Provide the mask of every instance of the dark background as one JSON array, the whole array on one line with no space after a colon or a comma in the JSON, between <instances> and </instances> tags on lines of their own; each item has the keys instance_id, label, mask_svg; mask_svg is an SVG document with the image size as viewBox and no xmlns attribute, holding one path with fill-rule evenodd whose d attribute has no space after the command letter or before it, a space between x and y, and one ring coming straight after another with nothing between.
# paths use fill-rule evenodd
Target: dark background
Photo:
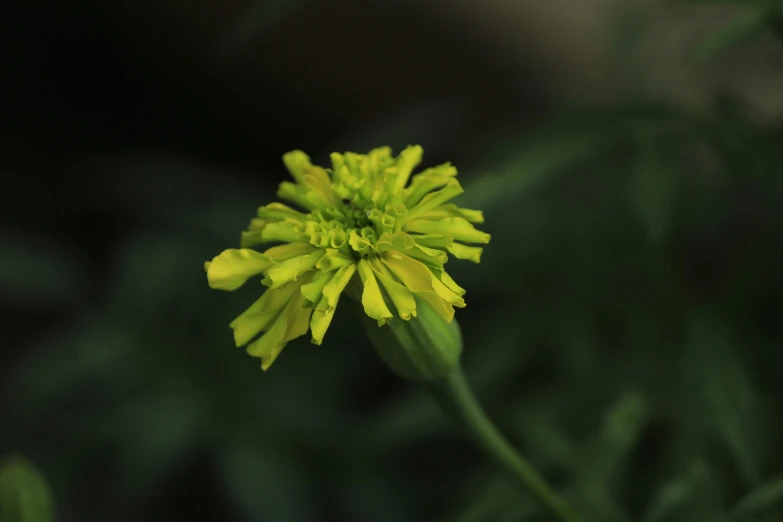
<instances>
[{"instance_id":1,"label":"dark background","mask_svg":"<svg viewBox=\"0 0 783 522\"><path fill-rule=\"evenodd\" d=\"M486 462L445 419L421 388L391 376L349 315L338 314L321 348L299 339L267 373L233 344L227 324L250 303L257 288L222 294L208 289L202 263L237 242L240 231L286 176L280 156L297 147L325 165L329 152L422 144L425 166L452 161L466 189L461 206L484 209L492 240L480 265L452 260L449 271L467 291L468 307L457 314L465 339L464 365L481 401L499 425L580 511L595 521L780 520L783 488L781 344L783 309L783 155L783 25L775 3L629 2L392 1L195 1L16 3L0 17L2 166L0 246L0 456L21 453L33 460L50 482L58 520L378 521L454 520L459 522L548 520L527 497Z\"/></svg>"}]
</instances>

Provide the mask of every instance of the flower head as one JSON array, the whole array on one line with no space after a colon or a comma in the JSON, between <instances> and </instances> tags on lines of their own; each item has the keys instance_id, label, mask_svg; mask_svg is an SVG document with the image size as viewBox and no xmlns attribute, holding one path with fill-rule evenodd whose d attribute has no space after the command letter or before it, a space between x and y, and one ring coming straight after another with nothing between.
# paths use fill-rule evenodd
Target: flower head
<instances>
[{"instance_id":1,"label":"flower head","mask_svg":"<svg viewBox=\"0 0 783 522\"><path fill-rule=\"evenodd\" d=\"M241 236L241 248L226 250L205 265L209 284L214 289L235 290L252 277L263 276L262 284L268 287L260 298L230 324L237 346L246 346L247 353L262 358L262 367L267 370L288 342L311 331L313 344L321 344L343 292L361 302L365 313L381 327L396 316L405 321L417 316L417 302L425 303L448 323L454 318L454 307L465 307L464 291L443 269L449 255L478 263L483 249L469 244L488 244L490 236L472 226L483 221L482 212L460 208L448 202L464 191L456 179L457 171L449 162L412 175L413 169L421 162L422 147L411 145L394 158L389 147L376 148L367 154L332 153L330 170L313 164L303 151L291 151L282 158L294 181L280 184L277 196L294 204L299 210L276 202L262 207ZM250 247L270 243L283 243L260 252Z\"/></svg>"}]
</instances>

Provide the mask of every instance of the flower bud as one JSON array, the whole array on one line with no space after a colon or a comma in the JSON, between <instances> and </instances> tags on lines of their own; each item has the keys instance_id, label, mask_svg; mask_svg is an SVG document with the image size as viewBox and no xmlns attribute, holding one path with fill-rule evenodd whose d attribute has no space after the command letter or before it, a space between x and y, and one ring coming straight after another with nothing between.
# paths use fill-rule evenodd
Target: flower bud
<instances>
[{"instance_id":1,"label":"flower bud","mask_svg":"<svg viewBox=\"0 0 783 522\"><path fill-rule=\"evenodd\" d=\"M462 339L460 329L456 319L447 322L431 307L417 296L416 303L418 312L416 317L406 320L394 316L386 325L379 327L375 321L364 315L364 321L368 334L380 357L395 374L402 378L417 381L433 381L444 378L458 368L462 347Z\"/></svg>"}]
</instances>

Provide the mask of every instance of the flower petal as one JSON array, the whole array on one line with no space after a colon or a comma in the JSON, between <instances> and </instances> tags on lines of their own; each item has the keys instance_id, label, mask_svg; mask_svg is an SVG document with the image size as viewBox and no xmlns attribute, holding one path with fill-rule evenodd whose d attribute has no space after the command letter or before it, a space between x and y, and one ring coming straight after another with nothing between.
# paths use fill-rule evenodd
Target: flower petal
<instances>
[{"instance_id":1,"label":"flower petal","mask_svg":"<svg viewBox=\"0 0 783 522\"><path fill-rule=\"evenodd\" d=\"M292 340L305 334L308 329L312 309L303 308L304 297L297 290L296 285L294 289L294 294L289 300L284 310L281 311L266 333L247 347L247 354L262 358L262 367L265 371L270 367L287 343Z\"/></svg>"},{"instance_id":2,"label":"flower petal","mask_svg":"<svg viewBox=\"0 0 783 522\"><path fill-rule=\"evenodd\" d=\"M227 249L210 261L205 264L209 286L214 289L233 291L242 286L249 278L262 273L272 266L273 262L270 258L251 249Z\"/></svg>"},{"instance_id":3,"label":"flower petal","mask_svg":"<svg viewBox=\"0 0 783 522\"><path fill-rule=\"evenodd\" d=\"M275 241L286 242L296 242L304 237L302 233L298 231L296 222L284 221L267 223L261 233L261 239L265 242L271 242Z\"/></svg>"},{"instance_id":4,"label":"flower petal","mask_svg":"<svg viewBox=\"0 0 783 522\"><path fill-rule=\"evenodd\" d=\"M301 292L305 299L314 305L318 304L321 300L323 296L322 293L325 286L332 278L334 274L330 272L323 271L319 271L310 283L301 286Z\"/></svg>"},{"instance_id":5,"label":"flower petal","mask_svg":"<svg viewBox=\"0 0 783 522\"><path fill-rule=\"evenodd\" d=\"M267 329L276 318L280 311L289 301L298 288L298 284L292 283L277 289L269 289L244 312L230 323L237 348L243 346L259 333Z\"/></svg>"},{"instance_id":6,"label":"flower petal","mask_svg":"<svg viewBox=\"0 0 783 522\"><path fill-rule=\"evenodd\" d=\"M461 217L472 223L480 224L484 222L483 212L479 210L476 210L461 208L453 204L444 204L420 216L420 219L435 220L451 217Z\"/></svg>"},{"instance_id":7,"label":"flower petal","mask_svg":"<svg viewBox=\"0 0 783 522\"><path fill-rule=\"evenodd\" d=\"M432 191L448 184L457 174L457 169L448 163L439 166L427 169L414 177L410 185L405 191L405 197L404 202L407 207L411 208L420 202L424 196Z\"/></svg>"},{"instance_id":8,"label":"flower petal","mask_svg":"<svg viewBox=\"0 0 783 522\"><path fill-rule=\"evenodd\" d=\"M393 316L386 305L370 264L366 259L361 259L358 263L358 271L364 287L362 294L362 303L366 314L370 317L377 320L379 327L391 320Z\"/></svg>"},{"instance_id":9,"label":"flower petal","mask_svg":"<svg viewBox=\"0 0 783 522\"><path fill-rule=\"evenodd\" d=\"M454 310L452 305L448 303L438 294L433 286L434 277L431 271L422 263L404 254L397 252L389 252L382 256L383 261L395 277L406 287L426 302L449 323L454 317Z\"/></svg>"},{"instance_id":10,"label":"flower petal","mask_svg":"<svg viewBox=\"0 0 783 522\"><path fill-rule=\"evenodd\" d=\"M479 263L484 248L464 245L459 243L453 243L448 247L448 251L457 258L471 261L475 263Z\"/></svg>"},{"instance_id":11,"label":"flower petal","mask_svg":"<svg viewBox=\"0 0 783 522\"><path fill-rule=\"evenodd\" d=\"M335 309L329 306L327 299L323 297L314 310L310 320L311 342L317 345L321 345L321 344L335 313Z\"/></svg>"},{"instance_id":12,"label":"flower petal","mask_svg":"<svg viewBox=\"0 0 783 522\"><path fill-rule=\"evenodd\" d=\"M447 303L461 308L466 306L464 299L445 285L437 276L431 272L430 273L432 279L431 282L435 293L443 299Z\"/></svg>"},{"instance_id":13,"label":"flower petal","mask_svg":"<svg viewBox=\"0 0 783 522\"><path fill-rule=\"evenodd\" d=\"M489 234L479 231L464 218L456 217L436 221L418 220L405 223L403 229L407 232L416 232L426 234L439 234L452 236L454 240L472 243L488 243L491 237Z\"/></svg>"},{"instance_id":14,"label":"flower petal","mask_svg":"<svg viewBox=\"0 0 783 522\"><path fill-rule=\"evenodd\" d=\"M270 222L268 220L253 218L245 231L242 231L240 241L241 248L247 248L265 242L262 236L264 227Z\"/></svg>"},{"instance_id":15,"label":"flower petal","mask_svg":"<svg viewBox=\"0 0 783 522\"><path fill-rule=\"evenodd\" d=\"M431 248L444 249L448 248L453 242L453 238L447 235L431 234L425 234L423 235L412 235L413 238L418 245Z\"/></svg>"},{"instance_id":16,"label":"flower petal","mask_svg":"<svg viewBox=\"0 0 783 522\"><path fill-rule=\"evenodd\" d=\"M394 250L402 252L431 266L440 268L447 262L448 258L447 254L442 251L418 244L415 237L410 235L405 232L399 232L394 234L383 234L376 243L376 248L379 253Z\"/></svg>"},{"instance_id":17,"label":"flower petal","mask_svg":"<svg viewBox=\"0 0 783 522\"><path fill-rule=\"evenodd\" d=\"M356 271L356 264L350 264L342 267L337 271L323 290L323 296L314 311L310 321L310 326L313 344L320 345L327 330L331 322L341 294L355 273Z\"/></svg>"},{"instance_id":18,"label":"flower petal","mask_svg":"<svg viewBox=\"0 0 783 522\"><path fill-rule=\"evenodd\" d=\"M293 150L283 155L283 162L289 172L297 183L303 184L305 174L313 166L308 155L300 150Z\"/></svg>"},{"instance_id":19,"label":"flower petal","mask_svg":"<svg viewBox=\"0 0 783 522\"><path fill-rule=\"evenodd\" d=\"M465 192L456 179L451 179L443 188L435 192L428 193L414 206L408 212L404 219L408 221L416 219L446 202Z\"/></svg>"},{"instance_id":20,"label":"flower petal","mask_svg":"<svg viewBox=\"0 0 783 522\"><path fill-rule=\"evenodd\" d=\"M381 260L376 259L371 263L376 276L398 311L398 315L404 320L409 320L417 315L416 304L413 294L409 289L397 282Z\"/></svg>"},{"instance_id":21,"label":"flower petal","mask_svg":"<svg viewBox=\"0 0 783 522\"><path fill-rule=\"evenodd\" d=\"M445 270L440 272L439 277L441 281L445 285L453 292L459 296L463 296L466 292L466 290L458 285L449 275Z\"/></svg>"},{"instance_id":22,"label":"flower petal","mask_svg":"<svg viewBox=\"0 0 783 522\"><path fill-rule=\"evenodd\" d=\"M302 221L306 220L307 215L280 203L274 202L265 206L259 207L257 211L257 217L260 218L270 220L279 220L292 219Z\"/></svg>"},{"instance_id":23,"label":"flower petal","mask_svg":"<svg viewBox=\"0 0 783 522\"><path fill-rule=\"evenodd\" d=\"M323 206L323 202L313 197L312 193L308 187L296 183L286 182L282 182L279 186L277 193L277 196L282 199L293 202L307 210L314 210Z\"/></svg>"},{"instance_id":24,"label":"flower petal","mask_svg":"<svg viewBox=\"0 0 783 522\"><path fill-rule=\"evenodd\" d=\"M325 254L316 264L316 268L320 270L327 271L335 270L341 267L355 262L354 258L346 255L335 249L326 249Z\"/></svg>"},{"instance_id":25,"label":"flower petal","mask_svg":"<svg viewBox=\"0 0 783 522\"><path fill-rule=\"evenodd\" d=\"M294 257L273 266L266 271L265 277L262 281L263 284L271 288L277 288L291 281L296 281L300 275L314 269L317 263L325 254L325 250L316 250L310 254Z\"/></svg>"},{"instance_id":26,"label":"flower petal","mask_svg":"<svg viewBox=\"0 0 783 522\"><path fill-rule=\"evenodd\" d=\"M351 264L342 267L337 271L323 289L323 295L327 300L329 307L334 309L337 305L340 295L356 272L356 264Z\"/></svg>"},{"instance_id":27,"label":"flower petal","mask_svg":"<svg viewBox=\"0 0 783 522\"><path fill-rule=\"evenodd\" d=\"M400 153L397 162L397 174L395 182L395 189L398 190L404 188L408 181L414 168L420 164L423 154L422 146L416 145L414 146L409 146Z\"/></svg>"},{"instance_id":28,"label":"flower petal","mask_svg":"<svg viewBox=\"0 0 783 522\"><path fill-rule=\"evenodd\" d=\"M271 247L262 253L267 256L275 262L280 262L295 257L311 253L318 249L303 241L299 241Z\"/></svg>"}]
</instances>

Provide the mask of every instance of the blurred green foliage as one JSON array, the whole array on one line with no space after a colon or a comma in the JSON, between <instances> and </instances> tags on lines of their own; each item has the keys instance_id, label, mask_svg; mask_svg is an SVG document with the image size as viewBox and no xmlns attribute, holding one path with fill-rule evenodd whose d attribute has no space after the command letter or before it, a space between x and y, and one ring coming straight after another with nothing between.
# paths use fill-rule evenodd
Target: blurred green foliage
<instances>
[{"instance_id":1,"label":"blurred green foliage","mask_svg":"<svg viewBox=\"0 0 783 522\"><path fill-rule=\"evenodd\" d=\"M15 455L0 462L0 519L4 522L50 522L54 520L52 501L48 486L46 482L34 465L22 457Z\"/></svg>"},{"instance_id":2,"label":"blurred green foliage","mask_svg":"<svg viewBox=\"0 0 783 522\"><path fill-rule=\"evenodd\" d=\"M755 123L739 100L724 97L706 114L643 100L598 107L563 106L535 129L509 129L473 146L459 166L466 190L461 206L484 209L492 240L480 265L453 262L453 277L468 290L468 307L457 314L465 337L464 366L482 402L504 431L588 518L594 521L774 521L783 519L782 417L783 263L783 125ZM269 373L232 345L228 322L250 302L257 288L224 295L207 288L202 263L235 241L257 206L271 201L283 167L251 176L171 154L128 150L72 157L66 168L90 179L90 190L64 190L50 214L65 222L103 222L104 246L98 254L77 235L5 225L0 244L1 306L31 319L0 384L0 450L33 456L50 480L63 520L199 520L299 522L321 520L396 522L418 520L522 522L547 519L457 434L422 390L394 378L376 356L352 316L338 313L323 347L294 341ZM707 42L698 53L706 57L756 30L758 12ZM420 126L414 112L400 111L399 129L424 128L433 141L448 130L448 119ZM362 140L390 132L368 122ZM315 160L324 161L333 144L326 142ZM275 158L285 151L259 148Z\"/></svg>"}]
</instances>

